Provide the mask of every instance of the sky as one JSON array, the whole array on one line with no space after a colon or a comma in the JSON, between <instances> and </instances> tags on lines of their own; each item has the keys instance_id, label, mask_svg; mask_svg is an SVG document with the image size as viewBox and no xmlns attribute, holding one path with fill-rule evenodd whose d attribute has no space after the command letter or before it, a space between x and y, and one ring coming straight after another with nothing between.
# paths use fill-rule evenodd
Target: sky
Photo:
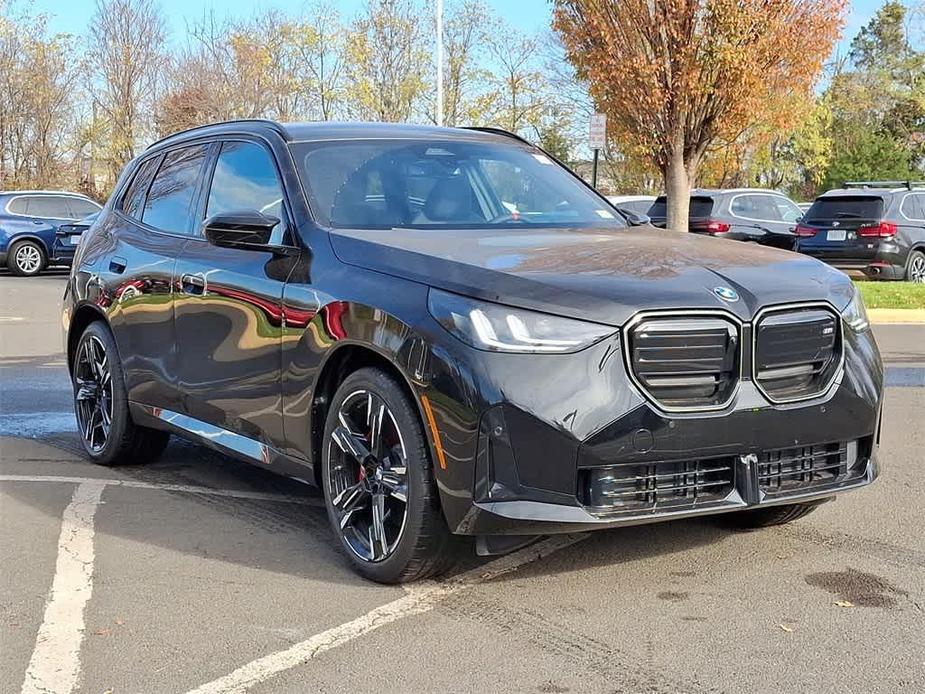
<instances>
[{"instance_id":1,"label":"sky","mask_svg":"<svg viewBox=\"0 0 925 694\"><path fill-rule=\"evenodd\" d=\"M288 13L295 13L306 6L305 0L160 0L160 4L168 18L172 41L182 41L187 23L195 21L211 10L218 16L246 17L266 8L276 8ZM547 0L484 0L501 17L514 27L530 34L547 29L550 23L552 3ZM31 4L40 12L45 12L51 16L51 29L55 31L83 34L89 19L95 9L95 0L33 0ZM847 45L860 28L873 16L884 0L852 0L848 22L841 42L836 50L843 54L847 52ZM349 18L358 12L365 4L365 0L336 0L343 16ZM453 0L445 0L448 5ZM906 0L908 6L912 0Z\"/></svg>"}]
</instances>

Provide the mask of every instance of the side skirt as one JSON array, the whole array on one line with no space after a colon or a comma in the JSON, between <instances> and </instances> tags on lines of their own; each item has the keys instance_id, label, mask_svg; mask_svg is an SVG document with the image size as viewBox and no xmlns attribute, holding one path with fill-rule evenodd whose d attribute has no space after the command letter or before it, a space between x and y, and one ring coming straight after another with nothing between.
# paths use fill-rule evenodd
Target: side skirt
<instances>
[{"instance_id":1,"label":"side skirt","mask_svg":"<svg viewBox=\"0 0 925 694\"><path fill-rule=\"evenodd\" d=\"M130 401L129 406L133 421L138 425L170 432L192 441L242 460L315 486L315 477L312 464L308 461L290 456L269 445L183 414L166 409Z\"/></svg>"}]
</instances>

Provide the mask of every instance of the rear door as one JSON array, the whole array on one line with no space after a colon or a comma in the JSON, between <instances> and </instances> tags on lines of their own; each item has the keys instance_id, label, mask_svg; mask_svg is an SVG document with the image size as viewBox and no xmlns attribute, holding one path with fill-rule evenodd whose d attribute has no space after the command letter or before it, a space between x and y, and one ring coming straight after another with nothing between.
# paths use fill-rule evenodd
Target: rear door
<instances>
[{"instance_id":1,"label":"rear door","mask_svg":"<svg viewBox=\"0 0 925 694\"><path fill-rule=\"evenodd\" d=\"M271 251L218 247L207 242L200 229L185 245L177 269L180 296L176 306L179 387L183 392L185 411L196 419L271 445L282 443L281 381L282 297L290 264ZM254 210L280 218L270 243L282 245L291 219L275 158L262 142L242 139L217 142L213 170L199 213L197 227L201 227L203 219L224 212Z\"/></svg>"},{"instance_id":2,"label":"rear door","mask_svg":"<svg viewBox=\"0 0 925 694\"><path fill-rule=\"evenodd\" d=\"M809 209L800 225L815 230L815 235L800 237L799 249L823 260L855 262L865 264L875 259L879 241L875 238L859 237L857 231L862 226L878 224L883 219L884 201L879 195L836 195L818 198Z\"/></svg>"},{"instance_id":3,"label":"rear door","mask_svg":"<svg viewBox=\"0 0 925 694\"><path fill-rule=\"evenodd\" d=\"M175 411L181 406L176 384L176 340L174 326L174 282L177 257L193 227L193 205L198 196L207 150L207 145L195 144L153 155L140 163L124 195L114 206L113 214L100 221L100 240L110 244L96 269L122 359L129 399L134 402Z\"/></svg>"}]
</instances>

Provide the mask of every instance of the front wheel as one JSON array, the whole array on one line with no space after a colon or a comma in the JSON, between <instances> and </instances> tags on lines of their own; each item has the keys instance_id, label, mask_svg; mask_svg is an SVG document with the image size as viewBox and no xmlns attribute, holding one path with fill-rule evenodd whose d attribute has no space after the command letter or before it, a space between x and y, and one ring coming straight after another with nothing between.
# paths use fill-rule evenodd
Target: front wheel
<instances>
[{"instance_id":1,"label":"front wheel","mask_svg":"<svg viewBox=\"0 0 925 694\"><path fill-rule=\"evenodd\" d=\"M399 583L433 576L450 568L455 558L454 540L443 517L428 447L420 419L409 398L396 380L379 369L364 368L348 376L336 392L327 415L322 452L322 480L329 518L334 534L356 570L365 577L381 583Z\"/></svg>"},{"instance_id":2,"label":"front wheel","mask_svg":"<svg viewBox=\"0 0 925 694\"><path fill-rule=\"evenodd\" d=\"M37 242L30 240L22 240L14 244L8 253L7 263L9 270L14 274L20 276L31 276L38 275L46 265L47 261L44 249Z\"/></svg>"},{"instance_id":3,"label":"front wheel","mask_svg":"<svg viewBox=\"0 0 925 694\"><path fill-rule=\"evenodd\" d=\"M113 336L104 323L97 321L87 326L76 347L71 365L75 411L80 439L88 456L96 463L109 466L147 463L157 458L167 445L170 434L135 425L130 414L121 365Z\"/></svg>"}]
</instances>

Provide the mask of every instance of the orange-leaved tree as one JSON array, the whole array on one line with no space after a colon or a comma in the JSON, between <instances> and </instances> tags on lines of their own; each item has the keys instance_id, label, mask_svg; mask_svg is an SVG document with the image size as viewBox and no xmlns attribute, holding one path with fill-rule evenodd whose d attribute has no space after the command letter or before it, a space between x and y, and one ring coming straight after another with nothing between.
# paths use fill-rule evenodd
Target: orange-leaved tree
<instances>
[{"instance_id":1,"label":"orange-leaved tree","mask_svg":"<svg viewBox=\"0 0 925 694\"><path fill-rule=\"evenodd\" d=\"M667 198L667 227L674 230L687 230L689 193L699 167L710 147L720 141L728 142L773 115L775 128L789 128L803 111L780 106L796 96L803 100L815 83L842 27L847 0L555 0L553 25L566 46L567 57L582 78L586 79L597 107L608 115L608 129L623 150L650 162L662 172Z\"/></svg>"}]
</instances>

